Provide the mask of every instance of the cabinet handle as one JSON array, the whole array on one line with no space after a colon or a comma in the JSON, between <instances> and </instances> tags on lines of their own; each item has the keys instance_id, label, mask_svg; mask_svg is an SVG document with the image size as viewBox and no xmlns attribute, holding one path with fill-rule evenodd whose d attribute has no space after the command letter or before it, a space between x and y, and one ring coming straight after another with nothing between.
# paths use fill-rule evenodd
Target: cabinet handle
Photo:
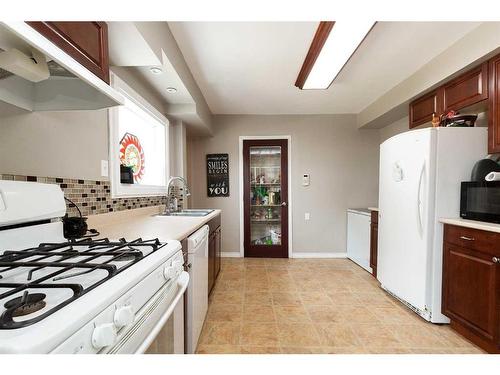
<instances>
[{"instance_id":1,"label":"cabinet handle","mask_svg":"<svg viewBox=\"0 0 500 375\"><path fill-rule=\"evenodd\" d=\"M494 263L500 263L500 258L496 257L493 257L492 260Z\"/></svg>"},{"instance_id":2,"label":"cabinet handle","mask_svg":"<svg viewBox=\"0 0 500 375\"><path fill-rule=\"evenodd\" d=\"M460 236L460 239L469 241L473 241L476 239L472 237Z\"/></svg>"}]
</instances>

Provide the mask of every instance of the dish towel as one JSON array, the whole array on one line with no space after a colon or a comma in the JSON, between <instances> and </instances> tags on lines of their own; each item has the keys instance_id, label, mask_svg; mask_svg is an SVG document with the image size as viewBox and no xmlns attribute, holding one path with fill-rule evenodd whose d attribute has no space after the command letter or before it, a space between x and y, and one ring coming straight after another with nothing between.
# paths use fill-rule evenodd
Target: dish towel
<instances>
[{"instance_id":1,"label":"dish towel","mask_svg":"<svg viewBox=\"0 0 500 375\"><path fill-rule=\"evenodd\" d=\"M491 172L485 176L485 180L488 181L500 181L500 172Z\"/></svg>"}]
</instances>

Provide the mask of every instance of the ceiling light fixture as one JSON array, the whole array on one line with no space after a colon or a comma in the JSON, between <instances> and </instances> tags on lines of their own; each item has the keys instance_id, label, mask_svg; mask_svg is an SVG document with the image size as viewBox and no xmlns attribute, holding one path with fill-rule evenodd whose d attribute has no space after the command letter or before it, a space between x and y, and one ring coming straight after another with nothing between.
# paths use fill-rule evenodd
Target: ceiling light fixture
<instances>
[{"instance_id":1,"label":"ceiling light fixture","mask_svg":"<svg viewBox=\"0 0 500 375\"><path fill-rule=\"evenodd\" d=\"M357 21L342 21L338 22L332 21L321 21L319 25L296 81L295 86L301 89L327 89L335 79L370 31L376 22L359 20Z\"/></svg>"},{"instance_id":2,"label":"ceiling light fixture","mask_svg":"<svg viewBox=\"0 0 500 375\"><path fill-rule=\"evenodd\" d=\"M169 87L165 90L169 93L176 93L177 91L177 89L173 87Z\"/></svg>"},{"instance_id":3,"label":"ceiling light fixture","mask_svg":"<svg viewBox=\"0 0 500 375\"><path fill-rule=\"evenodd\" d=\"M162 69L158 67L151 67L150 69L151 73L155 74L156 75L160 74L162 73Z\"/></svg>"}]
</instances>

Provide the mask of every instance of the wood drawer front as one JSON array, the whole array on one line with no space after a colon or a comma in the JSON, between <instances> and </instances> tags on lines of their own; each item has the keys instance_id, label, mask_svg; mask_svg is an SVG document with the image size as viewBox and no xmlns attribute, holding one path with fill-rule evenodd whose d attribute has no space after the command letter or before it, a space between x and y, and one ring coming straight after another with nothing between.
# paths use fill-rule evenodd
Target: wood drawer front
<instances>
[{"instance_id":1,"label":"wood drawer front","mask_svg":"<svg viewBox=\"0 0 500 375\"><path fill-rule=\"evenodd\" d=\"M490 256L447 243L444 243L443 301L443 313L449 317L458 321L467 327L488 340L493 340L497 337L499 327L497 326L499 309L497 305L498 281L498 264L492 262Z\"/></svg>"},{"instance_id":2,"label":"wood drawer front","mask_svg":"<svg viewBox=\"0 0 500 375\"><path fill-rule=\"evenodd\" d=\"M36 30L93 73L104 81L109 84L109 58L107 24L104 22L49 22L33 21L27 23Z\"/></svg>"},{"instance_id":3,"label":"wood drawer front","mask_svg":"<svg viewBox=\"0 0 500 375\"><path fill-rule=\"evenodd\" d=\"M451 110L458 110L487 99L488 97L488 63L483 63L481 66L460 76L443 86L443 95L444 111L445 113Z\"/></svg>"},{"instance_id":4,"label":"wood drawer front","mask_svg":"<svg viewBox=\"0 0 500 375\"><path fill-rule=\"evenodd\" d=\"M217 228L221 226L221 215L217 215L207 223L209 227L209 233L211 234L215 232Z\"/></svg>"},{"instance_id":5,"label":"wood drawer front","mask_svg":"<svg viewBox=\"0 0 500 375\"><path fill-rule=\"evenodd\" d=\"M440 114L441 112L440 106L438 98L438 92L434 91L422 97L417 99L410 104L410 108L409 119L410 123L409 125L410 129L417 126L431 121L433 113Z\"/></svg>"},{"instance_id":6,"label":"wood drawer front","mask_svg":"<svg viewBox=\"0 0 500 375\"><path fill-rule=\"evenodd\" d=\"M500 257L500 233L485 231L452 225L445 225L444 230L444 241L455 245L474 250L493 256Z\"/></svg>"}]
</instances>

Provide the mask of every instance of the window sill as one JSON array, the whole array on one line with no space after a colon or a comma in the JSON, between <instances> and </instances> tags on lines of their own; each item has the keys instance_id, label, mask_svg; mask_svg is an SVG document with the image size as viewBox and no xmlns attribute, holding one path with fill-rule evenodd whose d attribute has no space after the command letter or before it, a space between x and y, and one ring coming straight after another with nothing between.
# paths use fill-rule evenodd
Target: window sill
<instances>
[{"instance_id":1,"label":"window sill","mask_svg":"<svg viewBox=\"0 0 500 375\"><path fill-rule=\"evenodd\" d=\"M117 186L112 184L112 188L111 195L112 198L134 198L138 197L159 196L163 196L167 194L167 187L152 186L148 186L121 184Z\"/></svg>"}]
</instances>

